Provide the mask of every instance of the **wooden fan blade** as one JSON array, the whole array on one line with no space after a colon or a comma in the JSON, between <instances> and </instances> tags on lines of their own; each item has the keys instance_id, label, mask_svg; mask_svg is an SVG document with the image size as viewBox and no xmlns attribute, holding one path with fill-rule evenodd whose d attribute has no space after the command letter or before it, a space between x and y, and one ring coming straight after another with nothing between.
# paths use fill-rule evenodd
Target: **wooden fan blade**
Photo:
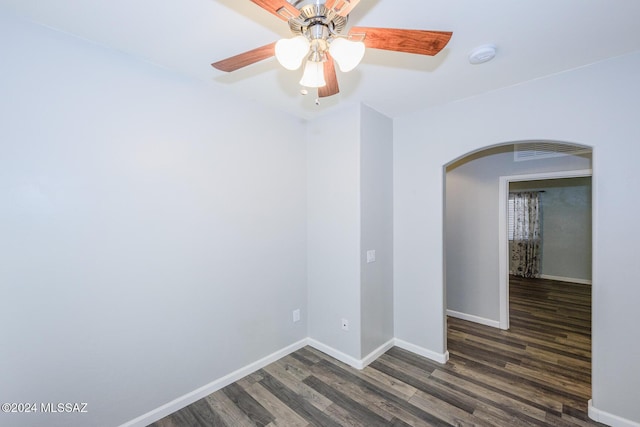
<instances>
[{"instance_id":1,"label":"wooden fan blade","mask_svg":"<svg viewBox=\"0 0 640 427\"><path fill-rule=\"evenodd\" d=\"M345 17L357 6L360 0L326 0L325 6L327 9L332 10L339 15Z\"/></svg>"},{"instance_id":2,"label":"wooden fan blade","mask_svg":"<svg viewBox=\"0 0 640 427\"><path fill-rule=\"evenodd\" d=\"M417 30L395 29L385 28L353 27L349 33L349 36L355 39L364 35L363 41L368 48L380 49L432 56L441 51L447 44L452 36L452 32Z\"/></svg>"},{"instance_id":3,"label":"wooden fan blade","mask_svg":"<svg viewBox=\"0 0 640 427\"><path fill-rule=\"evenodd\" d=\"M244 67L266 59L275 55L275 42L268 45L263 46L226 59L216 62L211 64L213 67L222 71L229 72L237 70Z\"/></svg>"},{"instance_id":4,"label":"wooden fan blade","mask_svg":"<svg viewBox=\"0 0 640 427\"><path fill-rule=\"evenodd\" d=\"M285 0L250 0L254 3L283 20L287 21L291 18L299 17L300 13L301 12Z\"/></svg>"},{"instance_id":5,"label":"wooden fan blade","mask_svg":"<svg viewBox=\"0 0 640 427\"><path fill-rule=\"evenodd\" d=\"M318 88L318 97L328 97L339 93L339 90L334 61L327 52L327 59L324 63L324 74L326 85L323 87Z\"/></svg>"}]
</instances>

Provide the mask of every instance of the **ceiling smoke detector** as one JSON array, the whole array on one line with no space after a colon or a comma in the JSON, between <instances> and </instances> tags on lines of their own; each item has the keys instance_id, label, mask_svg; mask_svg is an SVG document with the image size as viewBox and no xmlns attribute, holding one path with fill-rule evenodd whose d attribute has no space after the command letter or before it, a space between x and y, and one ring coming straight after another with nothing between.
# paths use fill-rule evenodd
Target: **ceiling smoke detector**
<instances>
[{"instance_id":1,"label":"ceiling smoke detector","mask_svg":"<svg viewBox=\"0 0 640 427\"><path fill-rule=\"evenodd\" d=\"M491 60L495 57L496 53L496 46L492 44L487 44L485 45L479 46L472 50L469 54L468 59L471 64L481 64L487 62Z\"/></svg>"}]
</instances>

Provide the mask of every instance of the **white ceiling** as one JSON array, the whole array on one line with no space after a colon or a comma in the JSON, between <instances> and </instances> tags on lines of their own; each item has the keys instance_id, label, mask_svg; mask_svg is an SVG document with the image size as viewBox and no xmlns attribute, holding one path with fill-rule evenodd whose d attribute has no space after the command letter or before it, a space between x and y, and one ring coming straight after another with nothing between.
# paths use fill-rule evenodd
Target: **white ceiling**
<instances>
[{"instance_id":1,"label":"white ceiling","mask_svg":"<svg viewBox=\"0 0 640 427\"><path fill-rule=\"evenodd\" d=\"M300 71L286 71L272 58L230 74L213 69L211 63L290 36L287 24L247 0L0 0L0 10L12 11L38 23L84 38L211 84L225 87L241 96L304 118L310 118L334 109L362 102L391 117L464 98L628 53L640 49L640 0L362 0L350 16L349 25L452 31L454 35L447 47L435 57L430 57L369 49L358 69L347 74L338 72L341 94L321 100L321 106L315 106L313 93L303 97L299 92ZM470 65L466 57L472 48L487 43L497 44L498 54L493 61L479 65Z\"/></svg>"}]
</instances>

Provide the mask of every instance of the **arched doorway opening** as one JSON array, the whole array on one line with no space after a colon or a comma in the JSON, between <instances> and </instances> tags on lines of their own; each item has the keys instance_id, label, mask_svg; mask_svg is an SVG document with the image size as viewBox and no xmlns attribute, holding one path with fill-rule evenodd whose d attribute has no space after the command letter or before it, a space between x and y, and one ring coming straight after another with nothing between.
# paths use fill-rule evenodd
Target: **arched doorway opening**
<instances>
[{"instance_id":1,"label":"arched doorway opening","mask_svg":"<svg viewBox=\"0 0 640 427\"><path fill-rule=\"evenodd\" d=\"M576 311L575 307L546 305L542 302L520 301L517 306L518 328L526 326L528 315L532 320L530 330L509 330L509 289L507 208L510 185L527 182L547 183L551 181L592 176L592 150L588 147L552 141L520 141L484 148L452 161L445 166L444 194L444 290L446 347L455 368L465 369L476 365L485 370L476 378L491 377L506 390L511 383L523 384L523 396L533 387L545 388L553 396L562 393L553 382L555 377L573 392L572 398L581 414L587 414L587 400L591 397L591 317L582 326L572 325L571 315L567 324L552 324L558 321L545 310ZM519 160L517 150L523 150L530 144L541 144L550 150L555 149L555 155L541 153L533 160ZM553 279L548 285L557 286L546 293L562 292L563 286ZM591 255L589 251L588 268L590 276L575 281L591 282ZM589 288L589 317L591 308L591 293ZM590 216L592 201L590 197L588 207ZM562 274L547 275L558 279ZM513 389L506 394L519 394ZM558 294L553 297L562 300L563 296ZM551 331L560 334L552 337ZM588 328L588 338L583 334ZM539 288L532 293L541 293Z\"/></svg>"}]
</instances>

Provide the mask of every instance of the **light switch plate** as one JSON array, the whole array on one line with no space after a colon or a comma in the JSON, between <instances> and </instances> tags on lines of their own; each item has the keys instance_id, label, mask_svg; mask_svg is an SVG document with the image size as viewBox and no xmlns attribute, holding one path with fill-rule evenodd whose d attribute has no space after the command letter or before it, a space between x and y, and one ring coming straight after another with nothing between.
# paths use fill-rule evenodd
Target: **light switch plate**
<instances>
[{"instance_id":1,"label":"light switch plate","mask_svg":"<svg viewBox=\"0 0 640 427\"><path fill-rule=\"evenodd\" d=\"M366 254L367 256L367 263L371 263L376 261L376 251L374 250L368 250Z\"/></svg>"}]
</instances>

